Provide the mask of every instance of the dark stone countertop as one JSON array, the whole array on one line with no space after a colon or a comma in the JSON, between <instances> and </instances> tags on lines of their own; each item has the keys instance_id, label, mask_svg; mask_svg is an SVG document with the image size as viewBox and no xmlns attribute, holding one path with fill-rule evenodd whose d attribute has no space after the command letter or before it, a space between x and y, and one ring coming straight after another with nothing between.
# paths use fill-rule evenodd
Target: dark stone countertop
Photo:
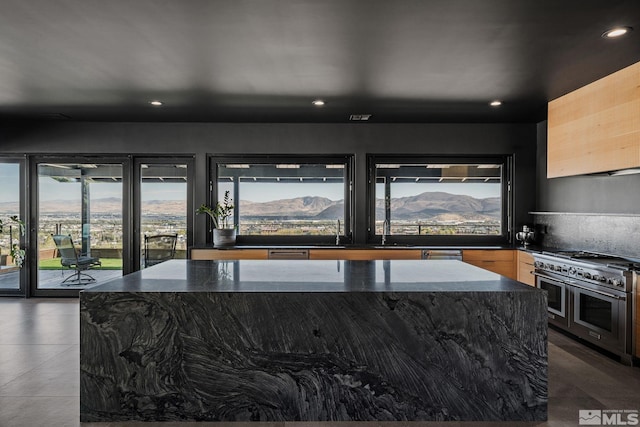
<instances>
[{"instance_id":1,"label":"dark stone countertop","mask_svg":"<svg viewBox=\"0 0 640 427\"><path fill-rule=\"evenodd\" d=\"M320 293L375 292L543 292L519 282L457 260L384 260L368 261L304 260L261 260L217 261L171 260L144 270L127 275L105 283L86 288L83 292L218 292L233 293L316 292Z\"/></svg>"}]
</instances>

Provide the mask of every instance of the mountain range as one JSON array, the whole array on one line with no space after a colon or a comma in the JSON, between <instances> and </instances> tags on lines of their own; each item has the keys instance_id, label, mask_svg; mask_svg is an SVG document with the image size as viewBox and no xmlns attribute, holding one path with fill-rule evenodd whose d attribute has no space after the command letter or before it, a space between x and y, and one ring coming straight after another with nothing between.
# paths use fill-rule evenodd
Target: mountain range
<instances>
[{"instance_id":1,"label":"mountain range","mask_svg":"<svg viewBox=\"0 0 640 427\"><path fill-rule=\"evenodd\" d=\"M418 195L391 199L391 209L395 220L468 220L495 219L500 217L501 207L500 197L478 199L467 195L459 195L442 192L425 192ZM343 217L344 200L334 201L323 197L307 196L263 202L241 201L241 218L249 220L264 219L304 219L330 220ZM142 210L145 214L162 215L182 215L186 210L186 202L174 200L153 200L142 202ZM72 214L80 211L80 200L55 200L42 202L40 206L40 212L46 214ZM91 200L91 212L104 214L120 212L122 203L120 198L105 198ZM16 211L18 203L0 203L0 213L11 213ZM384 217L384 200L376 199L376 218Z\"/></svg>"}]
</instances>

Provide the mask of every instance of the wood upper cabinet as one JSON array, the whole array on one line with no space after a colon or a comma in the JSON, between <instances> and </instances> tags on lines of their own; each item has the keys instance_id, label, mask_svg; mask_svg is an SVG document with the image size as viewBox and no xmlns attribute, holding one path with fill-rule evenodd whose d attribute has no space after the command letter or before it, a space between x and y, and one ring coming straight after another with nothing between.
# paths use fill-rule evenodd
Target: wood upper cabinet
<instances>
[{"instance_id":1,"label":"wood upper cabinet","mask_svg":"<svg viewBox=\"0 0 640 427\"><path fill-rule=\"evenodd\" d=\"M517 280L531 286L535 286L535 277L533 273L534 269L534 260L533 255L525 251L517 250Z\"/></svg>"},{"instance_id":2,"label":"wood upper cabinet","mask_svg":"<svg viewBox=\"0 0 640 427\"><path fill-rule=\"evenodd\" d=\"M463 261L510 278L517 280L515 265L515 250L463 250Z\"/></svg>"},{"instance_id":3,"label":"wood upper cabinet","mask_svg":"<svg viewBox=\"0 0 640 427\"><path fill-rule=\"evenodd\" d=\"M548 137L547 174L548 178L612 171L629 168L640 167L640 62L639 62L552 101L548 105Z\"/></svg>"}]
</instances>

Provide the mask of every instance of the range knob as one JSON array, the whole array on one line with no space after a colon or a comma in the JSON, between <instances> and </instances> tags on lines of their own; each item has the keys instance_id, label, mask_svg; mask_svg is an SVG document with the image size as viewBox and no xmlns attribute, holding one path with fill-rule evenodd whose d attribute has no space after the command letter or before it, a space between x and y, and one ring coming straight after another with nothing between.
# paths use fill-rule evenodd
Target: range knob
<instances>
[{"instance_id":1,"label":"range knob","mask_svg":"<svg viewBox=\"0 0 640 427\"><path fill-rule=\"evenodd\" d=\"M586 279L591 279L594 277L588 272L584 272L583 277Z\"/></svg>"},{"instance_id":2,"label":"range knob","mask_svg":"<svg viewBox=\"0 0 640 427\"><path fill-rule=\"evenodd\" d=\"M535 261L534 263L534 267L537 268L543 268L544 264L543 263L539 261Z\"/></svg>"},{"instance_id":3,"label":"range knob","mask_svg":"<svg viewBox=\"0 0 640 427\"><path fill-rule=\"evenodd\" d=\"M622 282L619 278L609 278L608 281L608 283L617 287L622 287L624 286Z\"/></svg>"},{"instance_id":4,"label":"range knob","mask_svg":"<svg viewBox=\"0 0 640 427\"><path fill-rule=\"evenodd\" d=\"M575 267L569 267L568 272L571 275L575 275L577 271Z\"/></svg>"},{"instance_id":5,"label":"range knob","mask_svg":"<svg viewBox=\"0 0 640 427\"><path fill-rule=\"evenodd\" d=\"M595 275L591 278L594 280L602 282L606 282L607 280L607 278L601 275Z\"/></svg>"}]
</instances>

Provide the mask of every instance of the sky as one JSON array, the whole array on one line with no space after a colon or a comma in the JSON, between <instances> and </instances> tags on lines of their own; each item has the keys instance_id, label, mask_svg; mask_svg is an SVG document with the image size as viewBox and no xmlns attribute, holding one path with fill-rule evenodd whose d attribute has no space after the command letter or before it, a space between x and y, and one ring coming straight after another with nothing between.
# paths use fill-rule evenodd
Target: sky
<instances>
[{"instance_id":1,"label":"sky","mask_svg":"<svg viewBox=\"0 0 640 427\"><path fill-rule=\"evenodd\" d=\"M240 199L259 202L314 195L336 201L344 198L343 185L339 183L289 183L285 184L269 183L250 183L242 182ZM490 183L397 183L392 185L392 197L396 198L416 195L428 191L440 191L455 194L465 194L477 198L500 197L500 184ZM40 188L39 192L41 201L60 200L77 200L80 196L80 183L60 183L49 178L41 178L39 182ZM142 190L142 200L185 200L186 183L143 183ZM0 202L17 202L19 195L18 164L0 164L0 178L5 185L0 186ZM122 183L91 183L91 198L96 199L113 197L122 198ZM222 195L226 189L231 189L231 184L220 184L219 190ZM377 185L377 191L381 191L381 185ZM377 193L376 198L383 197Z\"/></svg>"},{"instance_id":2,"label":"sky","mask_svg":"<svg viewBox=\"0 0 640 427\"><path fill-rule=\"evenodd\" d=\"M19 164L0 163L0 181L3 185L0 185L0 202L14 202L19 201Z\"/></svg>"}]
</instances>

